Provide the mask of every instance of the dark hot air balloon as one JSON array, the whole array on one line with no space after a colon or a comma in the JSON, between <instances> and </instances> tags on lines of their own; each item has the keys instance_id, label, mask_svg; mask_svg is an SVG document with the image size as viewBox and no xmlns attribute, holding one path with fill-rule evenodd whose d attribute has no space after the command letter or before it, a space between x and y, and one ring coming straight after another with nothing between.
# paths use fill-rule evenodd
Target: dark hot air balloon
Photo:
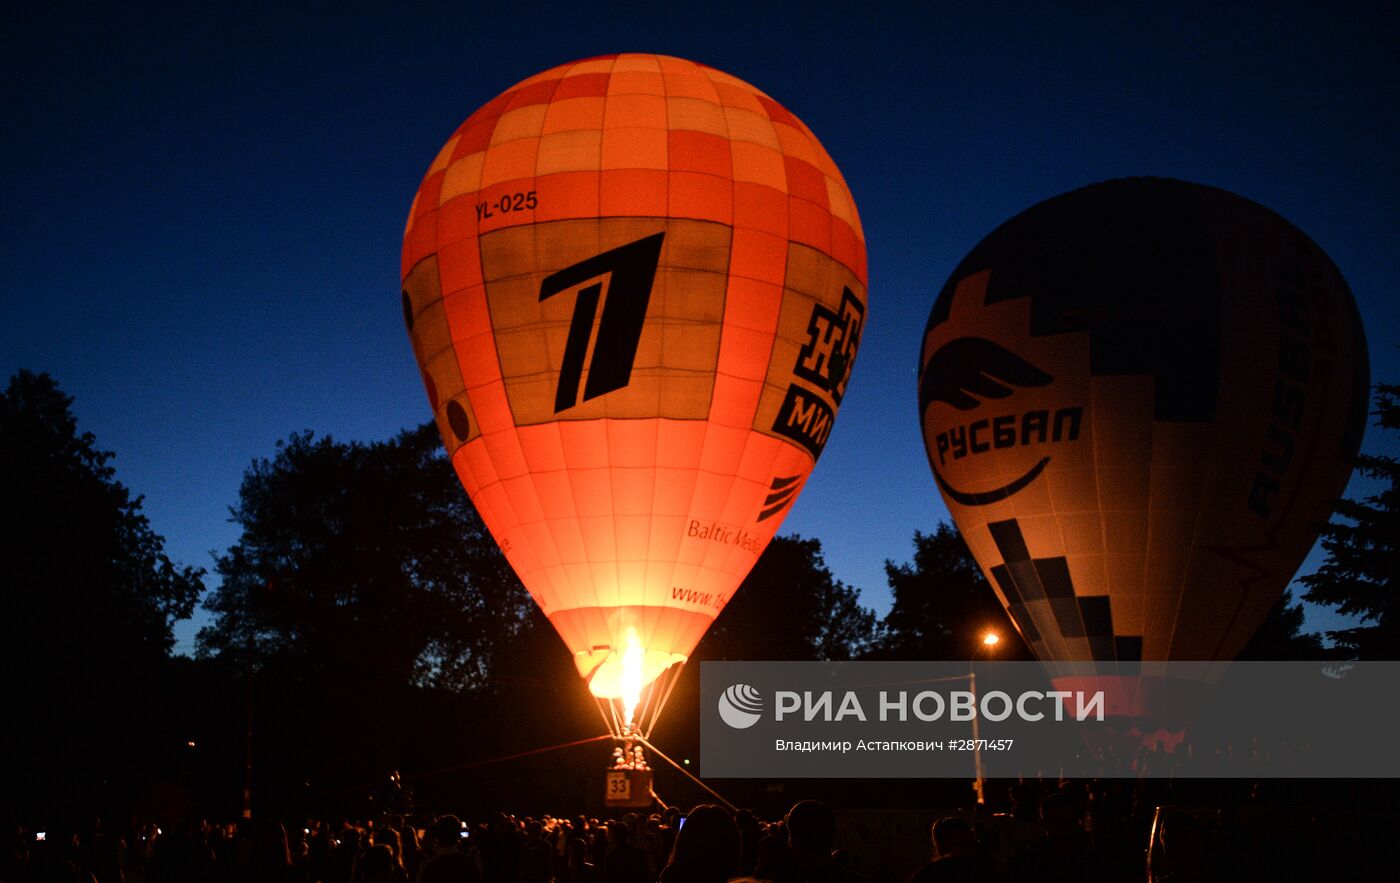
<instances>
[{"instance_id":1,"label":"dark hot air balloon","mask_svg":"<svg viewBox=\"0 0 1400 883\"><path fill-rule=\"evenodd\" d=\"M924 333L917 397L929 462L949 511L1022 636L1054 675L1072 671L1072 662L1229 661L1249 640L1303 560L1346 482L1365 424L1369 381L1365 339L1348 284L1315 242L1272 211L1222 190L1162 178L1103 182L1045 201L1002 224L968 254L940 291ZM1191 684L1130 680L1109 691L1110 713L1150 719L1155 705L1190 706ZM1182 715L1160 724L1180 736Z\"/></svg>"},{"instance_id":2,"label":"dark hot air balloon","mask_svg":"<svg viewBox=\"0 0 1400 883\"><path fill-rule=\"evenodd\" d=\"M940 292L928 320L920 359L919 408L929 462L947 507L1012 620L1060 689L1103 690L1110 723L1084 735L1090 746L1115 745L1132 757L1137 744L1177 744L1223 671L1219 666L1166 670L1152 660L1230 660L1245 646L1300 565L1346 483L1364 427L1369 383L1365 341L1353 297L1337 268L1309 237L1268 209L1218 189L1173 180L1127 179L1093 185L1037 204L995 230L962 261ZM1096 672L1074 662L1118 663Z\"/></svg>"},{"instance_id":3,"label":"dark hot air balloon","mask_svg":"<svg viewBox=\"0 0 1400 883\"><path fill-rule=\"evenodd\" d=\"M965 539L1027 643L1043 661L1231 659L1243 648L1301 563L1346 483L1364 426L1369 382L1365 342L1352 294L1328 256L1300 230L1262 206L1218 189L1173 180L1128 178L1089 186L1037 204L996 229L969 253L942 288L927 322L920 361L919 406L927 452L938 487Z\"/></svg>"}]
</instances>

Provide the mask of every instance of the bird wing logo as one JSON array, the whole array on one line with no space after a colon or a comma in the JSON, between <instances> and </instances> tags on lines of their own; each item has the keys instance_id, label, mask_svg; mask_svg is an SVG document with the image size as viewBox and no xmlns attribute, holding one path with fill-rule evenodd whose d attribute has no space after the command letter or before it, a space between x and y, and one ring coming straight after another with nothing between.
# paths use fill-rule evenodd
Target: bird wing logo
<instances>
[{"instance_id":1,"label":"bird wing logo","mask_svg":"<svg viewBox=\"0 0 1400 883\"><path fill-rule=\"evenodd\" d=\"M1054 377L999 344L984 338L968 336L952 340L935 351L923 369L919 389L920 414L925 416L934 402L942 402L960 411L973 411L987 400L1008 398L1017 388L1044 387L1053 382ZM960 437L955 433L939 433L936 442L938 456L929 450L934 476L940 488L950 499L964 506L982 506L1008 498L1033 482L1049 464L1050 456L1042 457L1021 476L996 489L979 492L967 492L951 486L937 467L944 460L948 446L957 444ZM989 423L983 420L974 422L963 431L975 435L978 425ZM962 436L964 447L952 450L955 459L965 455L966 436ZM1015 444L1018 434L1013 430L1009 436L1002 434L998 439L1009 439L1008 444ZM1033 436L1024 431L1019 436L1023 442ZM1077 438L1077 419L1072 430ZM974 440L972 450L978 450Z\"/></svg>"},{"instance_id":2,"label":"bird wing logo","mask_svg":"<svg viewBox=\"0 0 1400 883\"><path fill-rule=\"evenodd\" d=\"M942 401L960 410L971 410L982 404L982 399L1001 399L1012 395L1013 387L1041 387L1053 382L1053 377L1000 345L980 337L964 337L953 340L938 349L925 366L920 385L920 410L923 414L934 401Z\"/></svg>"}]
</instances>

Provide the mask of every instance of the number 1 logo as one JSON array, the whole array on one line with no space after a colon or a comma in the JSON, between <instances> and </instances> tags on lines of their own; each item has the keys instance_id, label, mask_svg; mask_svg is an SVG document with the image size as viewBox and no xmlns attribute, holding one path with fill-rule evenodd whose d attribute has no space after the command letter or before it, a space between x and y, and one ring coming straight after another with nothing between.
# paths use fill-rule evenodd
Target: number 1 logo
<instances>
[{"instance_id":1,"label":"number 1 logo","mask_svg":"<svg viewBox=\"0 0 1400 883\"><path fill-rule=\"evenodd\" d=\"M580 261L545 278L541 284L539 302L580 286L566 341L553 410L557 413L628 385L640 339L664 236L664 231ZM588 377L581 399L578 390L591 342L593 355L588 360ZM593 328L600 299L606 300L594 335Z\"/></svg>"}]
</instances>

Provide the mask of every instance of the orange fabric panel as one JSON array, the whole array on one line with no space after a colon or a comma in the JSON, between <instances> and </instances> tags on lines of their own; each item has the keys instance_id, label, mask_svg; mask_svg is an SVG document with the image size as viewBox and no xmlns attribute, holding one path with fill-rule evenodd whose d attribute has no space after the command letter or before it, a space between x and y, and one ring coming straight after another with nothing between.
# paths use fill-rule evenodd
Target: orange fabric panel
<instances>
[{"instance_id":1,"label":"orange fabric panel","mask_svg":"<svg viewBox=\"0 0 1400 883\"><path fill-rule=\"evenodd\" d=\"M782 285L768 283L735 275L729 278L727 309L725 315L725 322L741 328L772 334L776 326L782 299Z\"/></svg>"},{"instance_id":2,"label":"orange fabric panel","mask_svg":"<svg viewBox=\"0 0 1400 883\"><path fill-rule=\"evenodd\" d=\"M720 98L711 81L703 75L676 73L674 74L663 74L665 93L668 98L691 98L714 104L720 104Z\"/></svg>"},{"instance_id":3,"label":"orange fabric panel","mask_svg":"<svg viewBox=\"0 0 1400 883\"><path fill-rule=\"evenodd\" d=\"M789 235L792 240L811 246L829 254L831 250L831 216L825 208L804 199L792 198L789 202Z\"/></svg>"},{"instance_id":4,"label":"orange fabric panel","mask_svg":"<svg viewBox=\"0 0 1400 883\"><path fill-rule=\"evenodd\" d=\"M757 113L764 113L764 109L758 96L749 90L726 82L712 80L717 94L724 106L742 109Z\"/></svg>"},{"instance_id":5,"label":"orange fabric panel","mask_svg":"<svg viewBox=\"0 0 1400 883\"><path fill-rule=\"evenodd\" d=\"M538 138L542 133L547 106L537 103L508 110L498 119L492 134L490 147L496 147L520 139Z\"/></svg>"},{"instance_id":6,"label":"orange fabric panel","mask_svg":"<svg viewBox=\"0 0 1400 883\"><path fill-rule=\"evenodd\" d=\"M667 147L667 134L664 127L609 125L602 132L601 168L606 170L623 169L647 169L664 170L668 168Z\"/></svg>"},{"instance_id":7,"label":"orange fabric panel","mask_svg":"<svg viewBox=\"0 0 1400 883\"><path fill-rule=\"evenodd\" d=\"M581 96L565 100L555 101L548 106L542 134L576 130L583 131L597 131L602 127L605 103L603 97Z\"/></svg>"},{"instance_id":8,"label":"orange fabric panel","mask_svg":"<svg viewBox=\"0 0 1400 883\"><path fill-rule=\"evenodd\" d=\"M716 376L714 401L710 419L723 426L743 427L750 423L762 390L762 383L721 373Z\"/></svg>"},{"instance_id":9,"label":"orange fabric panel","mask_svg":"<svg viewBox=\"0 0 1400 883\"><path fill-rule=\"evenodd\" d=\"M481 285L482 275L478 248L474 240L469 239L439 246L437 250L445 259L441 262L443 270L442 284L443 290L450 293Z\"/></svg>"},{"instance_id":10,"label":"orange fabric panel","mask_svg":"<svg viewBox=\"0 0 1400 883\"><path fill-rule=\"evenodd\" d=\"M518 433L520 444L531 473L537 475L564 471L567 467L561 435L557 424L544 424L539 426L531 427L527 430L523 428Z\"/></svg>"},{"instance_id":11,"label":"orange fabric panel","mask_svg":"<svg viewBox=\"0 0 1400 883\"><path fill-rule=\"evenodd\" d=\"M712 175L681 171L673 171L669 173L668 209L675 216L712 221L728 226L732 223L733 207L731 184L727 177L719 178Z\"/></svg>"},{"instance_id":12,"label":"orange fabric panel","mask_svg":"<svg viewBox=\"0 0 1400 883\"><path fill-rule=\"evenodd\" d=\"M730 272L733 276L780 285L786 280L785 258L788 244L786 238L754 230L736 229L734 233L730 263Z\"/></svg>"},{"instance_id":13,"label":"orange fabric panel","mask_svg":"<svg viewBox=\"0 0 1400 883\"><path fill-rule=\"evenodd\" d=\"M439 204L445 173L445 171L430 174L424 181L415 200L415 214L430 211Z\"/></svg>"},{"instance_id":14,"label":"orange fabric panel","mask_svg":"<svg viewBox=\"0 0 1400 883\"><path fill-rule=\"evenodd\" d=\"M599 214L605 217L631 216L648 217L663 217L667 215L668 196L667 187L668 175L664 170L635 168L612 169L605 168L601 173L602 181Z\"/></svg>"},{"instance_id":15,"label":"orange fabric panel","mask_svg":"<svg viewBox=\"0 0 1400 883\"><path fill-rule=\"evenodd\" d=\"M571 130L542 135L534 171L537 176L568 172L593 172L599 167L602 141L601 133L595 130Z\"/></svg>"},{"instance_id":16,"label":"orange fabric panel","mask_svg":"<svg viewBox=\"0 0 1400 883\"><path fill-rule=\"evenodd\" d=\"M769 356L772 350L773 336L770 331L761 331L735 326L726 329L721 346L719 363L728 374L741 379L762 380L767 376Z\"/></svg>"},{"instance_id":17,"label":"orange fabric panel","mask_svg":"<svg viewBox=\"0 0 1400 883\"><path fill-rule=\"evenodd\" d=\"M530 84L514 90L505 109L506 113L519 108L549 103L562 80L552 78Z\"/></svg>"},{"instance_id":18,"label":"orange fabric panel","mask_svg":"<svg viewBox=\"0 0 1400 883\"><path fill-rule=\"evenodd\" d=\"M804 128L797 118L779 104L766 96L759 96L758 100L769 118L775 122L780 122L798 128Z\"/></svg>"},{"instance_id":19,"label":"orange fabric panel","mask_svg":"<svg viewBox=\"0 0 1400 883\"><path fill-rule=\"evenodd\" d=\"M534 221L539 222L577 217L578 213L589 212L596 213L600 211L600 198L601 182L600 173L596 169L585 171L545 174L537 178L535 185L538 206L534 212Z\"/></svg>"},{"instance_id":20,"label":"orange fabric panel","mask_svg":"<svg viewBox=\"0 0 1400 883\"><path fill-rule=\"evenodd\" d=\"M818 169L803 160L788 155L784 159L789 195L806 200L819 206L824 209L828 207L827 181Z\"/></svg>"},{"instance_id":21,"label":"orange fabric panel","mask_svg":"<svg viewBox=\"0 0 1400 883\"><path fill-rule=\"evenodd\" d=\"M539 137L525 137L493 145L487 149L481 177L481 187L485 188L498 183L533 177L539 145Z\"/></svg>"},{"instance_id":22,"label":"orange fabric panel","mask_svg":"<svg viewBox=\"0 0 1400 883\"><path fill-rule=\"evenodd\" d=\"M438 214L436 210L418 215L414 218L405 237L401 261L401 275L405 277L418 262L432 255L437 249L437 218Z\"/></svg>"},{"instance_id":23,"label":"orange fabric panel","mask_svg":"<svg viewBox=\"0 0 1400 883\"><path fill-rule=\"evenodd\" d=\"M770 186L738 179L739 173L736 168L733 195L734 226L784 237L788 229L788 201L782 191ZM780 175L776 180L780 183L784 180Z\"/></svg>"},{"instance_id":24,"label":"orange fabric panel","mask_svg":"<svg viewBox=\"0 0 1400 883\"><path fill-rule=\"evenodd\" d=\"M831 227L831 256L854 273L863 286L868 284L865 249L862 242L852 228L840 219L833 219Z\"/></svg>"},{"instance_id":25,"label":"orange fabric panel","mask_svg":"<svg viewBox=\"0 0 1400 883\"><path fill-rule=\"evenodd\" d=\"M454 162L463 157L486 150L490 143L499 114L488 114L484 108L469 119L458 132L456 145L451 155L450 162Z\"/></svg>"},{"instance_id":26,"label":"orange fabric panel","mask_svg":"<svg viewBox=\"0 0 1400 883\"><path fill-rule=\"evenodd\" d=\"M444 194L445 201L437 212L442 222L436 225L438 251L460 241L473 239L477 231L477 222L474 202L474 198L479 185L479 179L471 184L472 189L454 197L448 197ZM479 158L485 154L477 154Z\"/></svg>"},{"instance_id":27,"label":"orange fabric panel","mask_svg":"<svg viewBox=\"0 0 1400 883\"><path fill-rule=\"evenodd\" d=\"M625 129L653 129L665 133L667 129L667 110L664 96L661 92L637 94L625 93L619 94L615 86L620 75L614 74L613 85L606 100L603 126L604 130Z\"/></svg>"},{"instance_id":28,"label":"orange fabric panel","mask_svg":"<svg viewBox=\"0 0 1400 883\"><path fill-rule=\"evenodd\" d=\"M561 79L553 97L553 102L562 102L571 98L602 98L608 94L608 86L610 75L606 73L584 73L580 74L572 74Z\"/></svg>"},{"instance_id":29,"label":"orange fabric panel","mask_svg":"<svg viewBox=\"0 0 1400 883\"><path fill-rule=\"evenodd\" d=\"M658 420L657 467L692 469L697 468L700 454L703 449L707 427L706 423L698 421L664 420Z\"/></svg>"},{"instance_id":30,"label":"orange fabric panel","mask_svg":"<svg viewBox=\"0 0 1400 883\"><path fill-rule=\"evenodd\" d=\"M668 135L668 154L671 171L699 172L725 179L731 178L732 163L728 140L716 135L695 131L670 131Z\"/></svg>"}]
</instances>

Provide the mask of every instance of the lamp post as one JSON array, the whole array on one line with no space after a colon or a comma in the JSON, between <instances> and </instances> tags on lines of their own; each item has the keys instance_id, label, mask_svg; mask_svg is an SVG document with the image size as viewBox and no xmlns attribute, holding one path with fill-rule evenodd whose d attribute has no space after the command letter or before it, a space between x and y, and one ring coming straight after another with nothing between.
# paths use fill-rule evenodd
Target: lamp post
<instances>
[{"instance_id":1,"label":"lamp post","mask_svg":"<svg viewBox=\"0 0 1400 883\"><path fill-rule=\"evenodd\" d=\"M254 643L253 634L250 628L246 643L246 700L244 776L242 792L242 805L241 818L251 820L252 815L251 802L251 792L253 772L254 684Z\"/></svg>"},{"instance_id":2,"label":"lamp post","mask_svg":"<svg viewBox=\"0 0 1400 883\"><path fill-rule=\"evenodd\" d=\"M968 677L974 705L974 713L972 719L972 735L974 746L975 778L974 785L977 805L985 805L985 783L983 759L980 745L979 714L977 710L977 696L975 667L972 667ZM993 631L987 631L980 637L978 654L990 654L1000 641L999 635Z\"/></svg>"},{"instance_id":3,"label":"lamp post","mask_svg":"<svg viewBox=\"0 0 1400 883\"><path fill-rule=\"evenodd\" d=\"M257 589L253 584L247 587L246 609L243 614L247 619L246 646L246 714L244 776L242 795L242 818L251 820L252 816L251 798L253 775L254 695L256 643L255 638L257 626L254 610L255 603L259 600ZM276 588L276 576L268 579L261 588L269 594Z\"/></svg>"}]
</instances>

